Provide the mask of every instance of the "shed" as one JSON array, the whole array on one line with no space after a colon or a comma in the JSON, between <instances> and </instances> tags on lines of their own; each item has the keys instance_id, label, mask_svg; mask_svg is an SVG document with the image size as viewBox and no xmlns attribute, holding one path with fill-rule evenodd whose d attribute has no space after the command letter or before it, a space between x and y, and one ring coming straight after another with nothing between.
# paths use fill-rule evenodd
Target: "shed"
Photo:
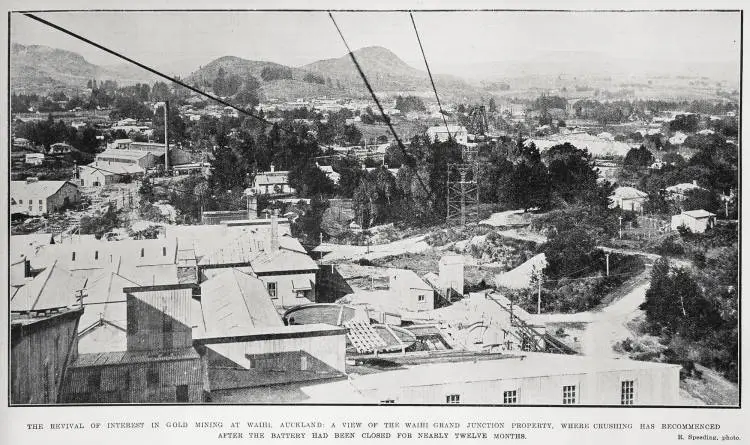
<instances>
[{"instance_id":1,"label":"shed","mask_svg":"<svg viewBox=\"0 0 750 445\"><path fill-rule=\"evenodd\" d=\"M716 214L703 210L692 210L688 211L685 211L680 214L672 216L671 225L671 230L678 230L679 227L684 227L695 233L703 233L707 230L714 227L716 220Z\"/></svg>"}]
</instances>

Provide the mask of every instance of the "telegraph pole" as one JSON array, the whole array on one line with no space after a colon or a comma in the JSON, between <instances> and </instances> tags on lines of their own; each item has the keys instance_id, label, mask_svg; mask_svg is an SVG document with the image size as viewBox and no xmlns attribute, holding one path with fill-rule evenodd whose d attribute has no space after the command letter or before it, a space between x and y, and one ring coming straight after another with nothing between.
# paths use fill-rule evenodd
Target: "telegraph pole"
<instances>
[{"instance_id":1,"label":"telegraph pole","mask_svg":"<svg viewBox=\"0 0 750 445\"><path fill-rule=\"evenodd\" d=\"M541 290L542 278L543 276L541 272L538 275L538 282L537 303L537 313L541 315Z\"/></svg>"},{"instance_id":2,"label":"telegraph pole","mask_svg":"<svg viewBox=\"0 0 750 445\"><path fill-rule=\"evenodd\" d=\"M618 217L619 223L619 238L622 239L622 220L623 220L622 216L620 216Z\"/></svg>"},{"instance_id":3,"label":"telegraph pole","mask_svg":"<svg viewBox=\"0 0 750 445\"><path fill-rule=\"evenodd\" d=\"M610 253L606 252L608 253L605 253L606 261L606 276L608 276L610 275L609 266L609 261Z\"/></svg>"}]
</instances>

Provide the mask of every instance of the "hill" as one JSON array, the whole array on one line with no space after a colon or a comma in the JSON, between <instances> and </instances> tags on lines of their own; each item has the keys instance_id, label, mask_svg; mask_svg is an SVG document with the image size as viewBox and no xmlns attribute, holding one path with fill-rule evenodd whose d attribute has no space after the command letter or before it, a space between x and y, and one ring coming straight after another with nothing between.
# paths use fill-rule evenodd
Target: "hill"
<instances>
[{"instance_id":1,"label":"hill","mask_svg":"<svg viewBox=\"0 0 750 445\"><path fill-rule=\"evenodd\" d=\"M249 75L261 82L261 91L267 98L292 99L298 97L321 95L332 97L368 97L367 90L348 54L341 57L317 61L300 67L291 67L272 62L248 60L232 56L221 57L200 68L188 77L189 82L209 87L217 76L220 68L228 76L235 75L243 80ZM378 47L367 47L355 51L355 55L376 92L385 94L406 93L431 93L431 88L427 73L411 67L386 48ZM442 95L476 96L480 91L457 77L437 75L436 82ZM270 73L283 73L279 79Z\"/></svg>"},{"instance_id":2,"label":"hill","mask_svg":"<svg viewBox=\"0 0 750 445\"><path fill-rule=\"evenodd\" d=\"M154 78L151 74L131 65L99 66L89 62L78 53L40 45L24 45L15 43L11 46L10 59L10 74L12 91L16 93L47 93L53 91L60 91L72 93L81 92L86 86L86 82L91 79L104 80L115 80L120 84L126 84L140 82L152 82Z\"/></svg>"}]
</instances>

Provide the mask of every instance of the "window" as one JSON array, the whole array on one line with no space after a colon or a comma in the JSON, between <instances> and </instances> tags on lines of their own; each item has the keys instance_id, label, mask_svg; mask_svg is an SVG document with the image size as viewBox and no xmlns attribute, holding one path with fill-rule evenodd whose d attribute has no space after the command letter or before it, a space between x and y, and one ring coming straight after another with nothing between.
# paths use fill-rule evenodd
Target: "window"
<instances>
[{"instance_id":1,"label":"window","mask_svg":"<svg viewBox=\"0 0 750 445\"><path fill-rule=\"evenodd\" d=\"M154 366L153 366L148 369L147 374L147 384L149 388L153 388L157 386L159 383L159 375L158 368Z\"/></svg>"},{"instance_id":2,"label":"window","mask_svg":"<svg viewBox=\"0 0 750 445\"><path fill-rule=\"evenodd\" d=\"M563 404L576 404L576 385L569 385L567 386L563 386Z\"/></svg>"},{"instance_id":3,"label":"window","mask_svg":"<svg viewBox=\"0 0 750 445\"><path fill-rule=\"evenodd\" d=\"M89 391L99 391L101 382L101 374L98 369L91 374L87 378L87 386Z\"/></svg>"},{"instance_id":4,"label":"window","mask_svg":"<svg viewBox=\"0 0 750 445\"><path fill-rule=\"evenodd\" d=\"M446 403L449 404L459 404L460 402L460 395L458 394L451 394L446 396Z\"/></svg>"},{"instance_id":5,"label":"window","mask_svg":"<svg viewBox=\"0 0 750 445\"><path fill-rule=\"evenodd\" d=\"M278 298L277 289L277 283L275 282L271 282L267 283L267 289L269 294L272 299L274 299Z\"/></svg>"},{"instance_id":6,"label":"window","mask_svg":"<svg viewBox=\"0 0 750 445\"><path fill-rule=\"evenodd\" d=\"M418 295L418 302L424 302L425 300L425 296L423 295Z\"/></svg>"},{"instance_id":7,"label":"window","mask_svg":"<svg viewBox=\"0 0 750 445\"><path fill-rule=\"evenodd\" d=\"M307 370L308 370L308 360L307 356L303 355L302 354L301 359L300 369L304 371Z\"/></svg>"},{"instance_id":8,"label":"window","mask_svg":"<svg viewBox=\"0 0 750 445\"><path fill-rule=\"evenodd\" d=\"M162 248L163 256L166 256L167 255L167 251L166 247L164 247Z\"/></svg>"},{"instance_id":9,"label":"window","mask_svg":"<svg viewBox=\"0 0 750 445\"><path fill-rule=\"evenodd\" d=\"M634 380L626 380L621 382L621 405L634 405Z\"/></svg>"},{"instance_id":10,"label":"window","mask_svg":"<svg viewBox=\"0 0 750 445\"><path fill-rule=\"evenodd\" d=\"M503 404L514 404L518 403L517 392L517 390L511 390L507 391L503 391Z\"/></svg>"},{"instance_id":11,"label":"window","mask_svg":"<svg viewBox=\"0 0 750 445\"><path fill-rule=\"evenodd\" d=\"M395 400L393 399L385 399L380 401L380 404L395 404Z\"/></svg>"},{"instance_id":12,"label":"window","mask_svg":"<svg viewBox=\"0 0 750 445\"><path fill-rule=\"evenodd\" d=\"M143 257L144 257L145 249L143 248L141 248L140 252L140 256Z\"/></svg>"},{"instance_id":13,"label":"window","mask_svg":"<svg viewBox=\"0 0 750 445\"><path fill-rule=\"evenodd\" d=\"M95 251L94 259L97 260L98 260L99 256L99 255L98 251Z\"/></svg>"},{"instance_id":14,"label":"window","mask_svg":"<svg viewBox=\"0 0 750 445\"><path fill-rule=\"evenodd\" d=\"M189 402L189 400L188 385L177 385L176 388L176 401L179 402Z\"/></svg>"},{"instance_id":15,"label":"window","mask_svg":"<svg viewBox=\"0 0 750 445\"><path fill-rule=\"evenodd\" d=\"M23 205L21 204L23 204L23 199L19 199L19 204Z\"/></svg>"},{"instance_id":16,"label":"window","mask_svg":"<svg viewBox=\"0 0 750 445\"><path fill-rule=\"evenodd\" d=\"M75 261L76 259L76 253L74 250L72 253L72 257L71 261Z\"/></svg>"},{"instance_id":17,"label":"window","mask_svg":"<svg viewBox=\"0 0 750 445\"><path fill-rule=\"evenodd\" d=\"M126 370L123 376L120 380L120 388L123 390L128 390L130 389L131 381L131 374L129 370Z\"/></svg>"}]
</instances>

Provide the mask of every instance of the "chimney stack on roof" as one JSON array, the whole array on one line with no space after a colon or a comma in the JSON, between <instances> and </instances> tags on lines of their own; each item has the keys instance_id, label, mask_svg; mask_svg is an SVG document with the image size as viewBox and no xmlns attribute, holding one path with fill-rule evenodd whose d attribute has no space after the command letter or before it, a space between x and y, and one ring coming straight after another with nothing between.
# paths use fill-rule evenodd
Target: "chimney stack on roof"
<instances>
[{"instance_id":1,"label":"chimney stack on roof","mask_svg":"<svg viewBox=\"0 0 750 445\"><path fill-rule=\"evenodd\" d=\"M271 164L270 167L270 172L273 172L271 173L275 172L275 168L274 164Z\"/></svg>"}]
</instances>

